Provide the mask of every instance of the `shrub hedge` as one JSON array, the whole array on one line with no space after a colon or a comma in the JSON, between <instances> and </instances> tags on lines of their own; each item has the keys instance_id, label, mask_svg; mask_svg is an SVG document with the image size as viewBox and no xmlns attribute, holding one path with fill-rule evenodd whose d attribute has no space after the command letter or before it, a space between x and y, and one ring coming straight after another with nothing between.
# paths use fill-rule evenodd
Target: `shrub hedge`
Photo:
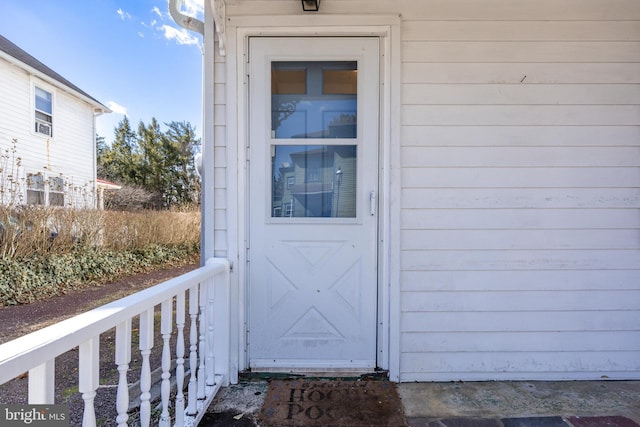
<instances>
[{"instance_id":1,"label":"shrub hedge","mask_svg":"<svg viewBox=\"0 0 640 427\"><path fill-rule=\"evenodd\" d=\"M198 245L176 245L170 246L154 244L132 250L115 251L109 250L105 251L96 249L76 251L68 253L43 256L35 256L29 259L0 259L0 306L25 304L68 293L77 289L114 280L127 275L151 270L159 266L177 265L198 261Z\"/></svg>"},{"instance_id":2,"label":"shrub hedge","mask_svg":"<svg viewBox=\"0 0 640 427\"><path fill-rule=\"evenodd\" d=\"M186 260L196 262L199 250L200 228L200 214L196 211L157 211L127 212L63 209L34 206L15 206L9 207L0 205L0 306L23 304L70 292L71 290L97 283L104 283L122 276L148 270L162 265L182 263Z\"/></svg>"}]
</instances>

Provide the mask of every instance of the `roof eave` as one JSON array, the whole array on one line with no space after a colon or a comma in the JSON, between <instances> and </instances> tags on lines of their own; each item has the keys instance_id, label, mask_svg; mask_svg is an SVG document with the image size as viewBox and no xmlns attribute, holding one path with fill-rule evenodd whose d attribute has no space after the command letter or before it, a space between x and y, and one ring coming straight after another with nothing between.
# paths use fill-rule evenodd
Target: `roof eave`
<instances>
[{"instance_id":1,"label":"roof eave","mask_svg":"<svg viewBox=\"0 0 640 427\"><path fill-rule=\"evenodd\" d=\"M0 50L0 57L13 65L22 69L31 75L33 75L46 82L64 91L72 94L76 97L86 102L92 106L95 114L103 114L112 112L109 108L96 100L64 84L29 65L10 55L5 52Z\"/></svg>"}]
</instances>

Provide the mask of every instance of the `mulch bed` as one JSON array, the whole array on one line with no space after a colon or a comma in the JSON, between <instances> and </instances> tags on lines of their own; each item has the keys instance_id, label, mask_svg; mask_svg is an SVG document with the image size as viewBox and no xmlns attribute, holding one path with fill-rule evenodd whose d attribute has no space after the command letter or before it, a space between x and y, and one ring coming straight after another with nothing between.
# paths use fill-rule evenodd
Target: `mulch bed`
<instances>
[{"instance_id":1,"label":"mulch bed","mask_svg":"<svg viewBox=\"0 0 640 427\"><path fill-rule=\"evenodd\" d=\"M275 380L270 382L266 397L260 415L260 425L264 427L306 426L339 427L363 426L382 427L398 427L407 426L403 413L402 405L394 383L386 381L344 381L295 379L297 380Z\"/></svg>"}]
</instances>

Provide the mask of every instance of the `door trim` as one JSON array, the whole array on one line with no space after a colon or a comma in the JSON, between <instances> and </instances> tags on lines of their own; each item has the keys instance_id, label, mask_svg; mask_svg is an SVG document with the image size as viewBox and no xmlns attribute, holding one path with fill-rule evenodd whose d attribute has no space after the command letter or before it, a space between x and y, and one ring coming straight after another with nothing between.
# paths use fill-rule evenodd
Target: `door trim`
<instances>
[{"instance_id":1,"label":"door trim","mask_svg":"<svg viewBox=\"0 0 640 427\"><path fill-rule=\"evenodd\" d=\"M232 346L239 372L248 368L247 341L247 289L246 258L248 231L248 178L246 169L248 138L248 95L246 73L249 38L259 36L375 36L380 38L380 76L381 82L380 101L379 162L378 281L378 333L377 358L379 367L389 371L389 378L397 382L400 377L400 247L399 242L400 220L400 106L401 72L400 17L393 15L295 16L255 16L227 17L227 61L222 67L229 92L226 102L227 119L226 124L227 205L229 209L227 217L228 256L237 261L235 288L232 293L232 305L237 311L232 332ZM352 22L359 22L363 25L353 26Z\"/></svg>"}]
</instances>

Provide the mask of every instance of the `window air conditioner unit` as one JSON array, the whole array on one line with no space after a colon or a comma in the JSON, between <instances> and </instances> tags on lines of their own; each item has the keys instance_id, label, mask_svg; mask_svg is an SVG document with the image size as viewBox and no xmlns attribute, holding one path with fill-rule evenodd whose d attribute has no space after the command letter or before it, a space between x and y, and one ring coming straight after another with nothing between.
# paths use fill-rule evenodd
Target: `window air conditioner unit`
<instances>
[{"instance_id":1,"label":"window air conditioner unit","mask_svg":"<svg viewBox=\"0 0 640 427\"><path fill-rule=\"evenodd\" d=\"M46 124L38 122L36 124L37 132L48 136L52 136L51 135L52 128L50 124Z\"/></svg>"}]
</instances>

